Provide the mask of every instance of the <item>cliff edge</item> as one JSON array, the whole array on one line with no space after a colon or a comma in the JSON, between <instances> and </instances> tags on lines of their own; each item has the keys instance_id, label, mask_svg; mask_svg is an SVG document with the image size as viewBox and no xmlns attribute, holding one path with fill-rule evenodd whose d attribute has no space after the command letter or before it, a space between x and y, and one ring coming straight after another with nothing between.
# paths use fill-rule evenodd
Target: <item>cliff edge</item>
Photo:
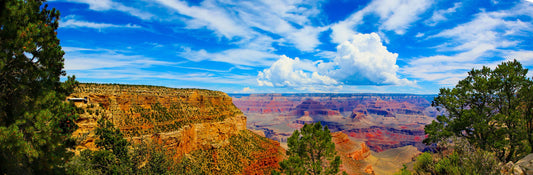
<instances>
[{"instance_id":1,"label":"cliff edge","mask_svg":"<svg viewBox=\"0 0 533 175\"><path fill-rule=\"evenodd\" d=\"M178 89L154 86L122 85L80 84L67 99L74 102L79 108L81 114L77 122L79 128L72 134L78 141L75 152L85 149L96 150L94 130L97 126L97 120L103 117L113 122L115 126L119 128L127 139L134 142L157 140L157 143L162 143L164 147L175 152L175 157L195 157L191 154L200 154L206 151L214 151L228 149L234 143L241 142L259 146L248 148L256 150L245 150L248 154L257 156L250 156L249 160L241 160L249 164L244 164L240 172L252 170L268 172L273 168L277 168L278 162L281 158L279 142L263 139L258 135L246 130L246 117L232 102L232 98L222 92L198 89ZM270 154L263 154L266 149ZM253 164L259 161L261 165Z\"/></svg>"}]
</instances>

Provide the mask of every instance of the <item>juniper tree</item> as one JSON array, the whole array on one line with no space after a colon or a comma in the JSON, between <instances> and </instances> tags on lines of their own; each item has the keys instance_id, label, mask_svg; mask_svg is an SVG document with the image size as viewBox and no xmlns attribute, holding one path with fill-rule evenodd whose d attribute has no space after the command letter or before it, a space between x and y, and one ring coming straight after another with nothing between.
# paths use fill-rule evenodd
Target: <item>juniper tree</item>
<instances>
[{"instance_id":1,"label":"juniper tree","mask_svg":"<svg viewBox=\"0 0 533 175\"><path fill-rule=\"evenodd\" d=\"M435 143L453 136L465 138L475 146L487 151L495 152L504 162L517 160L518 158L531 152L532 119L531 114L532 109L531 90L532 83L530 79L526 77L528 70L524 68L517 60L502 63L493 70L486 66L481 69L474 69L468 73L467 77L459 82L453 89L446 88L440 89L440 93L434 100L432 106L446 110L446 115L437 116L437 119L425 127L425 131L428 136L424 141L426 144Z\"/></svg>"},{"instance_id":2,"label":"juniper tree","mask_svg":"<svg viewBox=\"0 0 533 175\"><path fill-rule=\"evenodd\" d=\"M315 175L322 174L334 174L338 173L341 162L340 157L336 155L335 146L331 139L330 131L327 126L322 126L319 122L314 124L305 124L301 130L296 130L288 139L288 147L287 154L288 158L280 163L282 172L286 174L311 174Z\"/></svg>"}]
</instances>

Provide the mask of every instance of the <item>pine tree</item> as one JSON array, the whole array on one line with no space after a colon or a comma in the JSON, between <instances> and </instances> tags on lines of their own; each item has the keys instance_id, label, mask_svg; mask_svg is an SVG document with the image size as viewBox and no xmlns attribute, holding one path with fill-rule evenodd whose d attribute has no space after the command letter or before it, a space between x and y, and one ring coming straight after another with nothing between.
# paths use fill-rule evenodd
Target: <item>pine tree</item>
<instances>
[{"instance_id":1,"label":"pine tree","mask_svg":"<svg viewBox=\"0 0 533 175\"><path fill-rule=\"evenodd\" d=\"M57 174L64 173L62 166L72 154L66 150L75 144L70 137L72 132L78 127L74 123L77 117L75 107L71 104L64 102L67 95L71 93L77 82L71 77L64 83L60 83L60 77L65 75L63 69L64 61L63 54L56 31L58 27L59 13L56 9L49 10L47 5L42 5L43 1L35 0L1 0L0 5L0 174L30 174L34 173L47 174Z\"/></svg>"},{"instance_id":2,"label":"pine tree","mask_svg":"<svg viewBox=\"0 0 533 175\"><path fill-rule=\"evenodd\" d=\"M341 162L340 157L336 155L335 146L331 139L330 131L327 126L323 127L319 122L314 124L305 124L300 131L296 130L288 139L288 146L289 148L287 152L288 158L280 163L282 172L286 174L311 174L315 175L322 174L334 174L338 173Z\"/></svg>"}]
</instances>

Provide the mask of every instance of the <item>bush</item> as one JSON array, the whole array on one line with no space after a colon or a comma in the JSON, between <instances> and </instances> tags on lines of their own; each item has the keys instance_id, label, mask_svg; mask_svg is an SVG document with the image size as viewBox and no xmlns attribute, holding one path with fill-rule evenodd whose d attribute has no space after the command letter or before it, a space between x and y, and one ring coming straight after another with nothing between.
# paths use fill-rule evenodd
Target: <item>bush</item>
<instances>
[{"instance_id":1,"label":"bush","mask_svg":"<svg viewBox=\"0 0 533 175\"><path fill-rule=\"evenodd\" d=\"M456 138L448 146L450 153L438 153L433 155L427 152L422 154L417 157L413 169L416 174L500 174L501 169L499 160L493 152L485 151L470 144L467 140Z\"/></svg>"}]
</instances>

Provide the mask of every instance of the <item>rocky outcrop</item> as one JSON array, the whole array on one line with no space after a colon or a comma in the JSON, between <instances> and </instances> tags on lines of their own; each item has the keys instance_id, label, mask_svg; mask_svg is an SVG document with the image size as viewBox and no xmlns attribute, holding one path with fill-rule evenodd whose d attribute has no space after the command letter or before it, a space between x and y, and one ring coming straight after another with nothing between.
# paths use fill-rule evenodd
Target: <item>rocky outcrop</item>
<instances>
[{"instance_id":1,"label":"rocky outcrop","mask_svg":"<svg viewBox=\"0 0 533 175\"><path fill-rule=\"evenodd\" d=\"M394 148L380 153L376 153L369 149L364 142L357 141L342 132L331 133L332 137L332 141L335 145L335 148L342 161L341 170L345 171L349 174L393 174L400 169L401 169L403 164L411 162L420 152L415 148L411 146L406 146L398 148Z\"/></svg>"},{"instance_id":2,"label":"rocky outcrop","mask_svg":"<svg viewBox=\"0 0 533 175\"><path fill-rule=\"evenodd\" d=\"M229 138L237 134L241 131L246 130L246 119L244 116L228 117L224 121L218 122L205 122L187 125L175 131L169 132L156 133L151 135L143 135L143 136L127 138L135 142L140 142L144 140L156 140L164 145L166 148L174 150L179 155L191 152L197 150L218 149L228 145L229 143Z\"/></svg>"},{"instance_id":3,"label":"rocky outcrop","mask_svg":"<svg viewBox=\"0 0 533 175\"><path fill-rule=\"evenodd\" d=\"M368 148L364 142L362 143L361 144L361 149L359 150L357 150L349 154L348 153L348 157L350 157L354 159L355 160L363 160L369 157L371 153L370 154L370 149Z\"/></svg>"},{"instance_id":4,"label":"rocky outcrop","mask_svg":"<svg viewBox=\"0 0 533 175\"><path fill-rule=\"evenodd\" d=\"M247 119L240 110L233 105L231 97L222 92L197 89L180 89L152 86L119 85L82 84L67 98L87 98L86 103L75 103L83 111L77 122L79 129L75 131L73 135L77 140L76 152L86 149L97 149L94 143L95 139L94 130L97 126L97 121L102 118L106 118L115 124L125 136L125 138L133 142L159 143L168 149L176 152L176 158L187 154L204 150L223 150L236 143L243 144L252 144L247 142L256 141L255 145L260 145L261 149L255 150L246 150L246 162L241 172L269 170L278 166L277 163L281 158L279 153L281 149L279 142L272 141L247 131L246 124ZM242 132L246 132L246 139L240 141L244 136Z\"/></svg>"},{"instance_id":5,"label":"rocky outcrop","mask_svg":"<svg viewBox=\"0 0 533 175\"><path fill-rule=\"evenodd\" d=\"M77 124L81 127L73 134L82 140L79 149L95 149L92 136L97 120L103 117L110 120L124 133L127 138L149 138L155 135L163 135L167 134L174 135L181 133L190 136L199 136L195 138L190 138L202 142L213 142L213 146L218 144L214 140L224 140L239 131L246 129L246 117L232 103L231 97L221 92L195 89L178 89L150 86L113 85L81 84L69 98L76 97L87 98L87 103L80 105L85 113L81 114ZM196 144L186 141L191 144L203 147L207 144Z\"/></svg>"},{"instance_id":6,"label":"rocky outcrop","mask_svg":"<svg viewBox=\"0 0 533 175\"><path fill-rule=\"evenodd\" d=\"M503 169L504 169L504 173L503 171L502 174L522 175L528 175L533 174L533 154L530 154L525 157L519 160L515 163L511 162L511 161L506 164L505 165Z\"/></svg>"}]
</instances>

